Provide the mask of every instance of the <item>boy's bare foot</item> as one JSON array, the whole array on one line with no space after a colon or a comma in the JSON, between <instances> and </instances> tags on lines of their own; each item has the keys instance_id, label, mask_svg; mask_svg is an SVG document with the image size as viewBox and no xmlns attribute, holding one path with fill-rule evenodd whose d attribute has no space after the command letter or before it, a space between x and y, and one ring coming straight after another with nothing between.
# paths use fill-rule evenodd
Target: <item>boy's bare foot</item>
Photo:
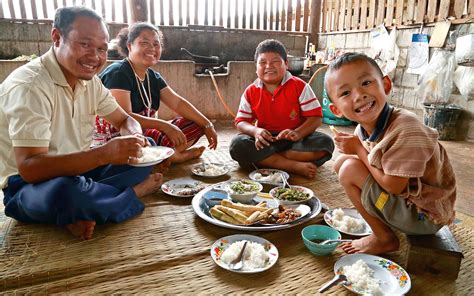
<instances>
[{"instance_id":1,"label":"boy's bare foot","mask_svg":"<svg viewBox=\"0 0 474 296\"><path fill-rule=\"evenodd\" d=\"M202 155L206 148L203 146L199 146L201 147L196 147L190 148L181 152L175 151L175 152L171 157L170 159L172 163L181 163L191 159L198 158Z\"/></svg>"},{"instance_id":2,"label":"boy's bare foot","mask_svg":"<svg viewBox=\"0 0 474 296\"><path fill-rule=\"evenodd\" d=\"M73 236L86 240L88 240L92 238L92 236L96 223L97 222L93 221L80 220L75 223L66 225L66 229L71 232Z\"/></svg>"},{"instance_id":3,"label":"boy's bare foot","mask_svg":"<svg viewBox=\"0 0 474 296\"><path fill-rule=\"evenodd\" d=\"M171 166L171 161L169 158L154 166L153 171L153 173L162 173L162 174L168 171L170 166Z\"/></svg>"},{"instance_id":4,"label":"boy's bare foot","mask_svg":"<svg viewBox=\"0 0 474 296\"><path fill-rule=\"evenodd\" d=\"M160 187L162 183L163 179L163 175L160 173L152 173L141 183L140 183L133 187L133 189L138 197L142 197L152 193L158 190Z\"/></svg>"},{"instance_id":5,"label":"boy's bare foot","mask_svg":"<svg viewBox=\"0 0 474 296\"><path fill-rule=\"evenodd\" d=\"M289 171L303 176L309 179L314 179L316 176L317 171L317 167L314 163L308 162L299 162L295 161L293 166L292 167Z\"/></svg>"},{"instance_id":6,"label":"boy's bare foot","mask_svg":"<svg viewBox=\"0 0 474 296\"><path fill-rule=\"evenodd\" d=\"M353 241L349 243L345 243L341 244L341 248L348 254L359 253L371 254L375 255L394 251L398 250L400 242L396 236L388 236L387 240L383 240L377 237L373 234Z\"/></svg>"}]
</instances>

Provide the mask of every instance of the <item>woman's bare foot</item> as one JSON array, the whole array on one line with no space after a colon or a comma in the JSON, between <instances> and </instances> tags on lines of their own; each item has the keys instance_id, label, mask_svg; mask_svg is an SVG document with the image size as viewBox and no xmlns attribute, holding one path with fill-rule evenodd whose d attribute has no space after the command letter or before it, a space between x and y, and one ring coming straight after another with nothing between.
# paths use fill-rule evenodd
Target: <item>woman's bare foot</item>
<instances>
[{"instance_id":1,"label":"woman's bare foot","mask_svg":"<svg viewBox=\"0 0 474 296\"><path fill-rule=\"evenodd\" d=\"M133 187L133 189L138 197L142 197L152 193L158 190L160 187L162 183L163 179L163 175L160 173L152 173L141 183L140 183Z\"/></svg>"},{"instance_id":2,"label":"woman's bare foot","mask_svg":"<svg viewBox=\"0 0 474 296\"><path fill-rule=\"evenodd\" d=\"M191 159L198 158L202 155L206 148L203 146L199 146L201 147L196 147L190 148L181 152L175 151L175 152L171 157L170 159L172 163L181 163Z\"/></svg>"},{"instance_id":3,"label":"woman's bare foot","mask_svg":"<svg viewBox=\"0 0 474 296\"><path fill-rule=\"evenodd\" d=\"M71 232L73 236L86 240L88 240L92 238L92 236L96 223L97 222L93 221L80 220L75 223L66 225L66 229Z\"/></svg>"},{"instance_id":4,"label":"woman's bare foot","mask_svg":"<svg viewBox=\"0 0 474 296\"><path fill-rule=\"evenodd\" d=\"M341 244L341 248L348 254L359 253L371 254L375 255L394 251L398 250L400 242L396 236L390 236L385 240L378 238L373 234L353 241L348 243Z\"/></svg>"}]
</instances>

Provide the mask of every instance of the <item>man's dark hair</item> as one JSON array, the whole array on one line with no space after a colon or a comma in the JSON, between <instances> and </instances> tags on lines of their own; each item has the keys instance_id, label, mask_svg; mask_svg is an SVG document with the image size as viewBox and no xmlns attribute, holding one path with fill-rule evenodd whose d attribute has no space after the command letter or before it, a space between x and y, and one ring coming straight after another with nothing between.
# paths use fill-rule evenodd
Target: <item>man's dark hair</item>
<instances>
[{"instance_id":1,"label":"man's dark hair","mask_svg":"<svg viewBox=\"0 0 474 296\"><path fill-rule=\"evenodd\" d=\"M258 44L257 48L256 48L254 60L257 62L259 55L263 53L271 52L279 54L286 63L287 59L287 52L285 46L280 41L273 39L267 39Z\"/></svg>"},{"instance_id":2,"label":"man's dark hair","mask_svg":"<svg viewBox=\"0 0 474 296\"><path fill-rule=\"evenodd\" d=\"M103 18L94 11L88 8L81 6L74 6L70 7L66 7L60 8L56 10L55 16L53 24L53 28L57 28L66 39L71 30L71 26L77 17L88 17L102 22L107 29L107 25Z\"/></svg>"},{"instance_id":3,"label":"man's dark hair","mask_svg":"<svg viewBox=\"0 0 474 296\"><path fill-rule=\"evenodd\" d=\"M342 66L353 63L357 61L365 61L372 65L377 71L382 79L384 76L379 66L375 60L366 55L362 53L352 52L348 52L338 57L331 63L329 65L324 79L326 88L327 79L331 72L335 71L341 68ZM329 96L329 92L326 92L329 100L331 101L331 98Z\"/></svg>"},{"instance_id":4,"label":"man's dark hair","mask_svg":"<svg viewBox=\"0 0 474 296\"><path fill-rule=\"evenodd\" d=\"M163 45L163 35L161 31L156 27L150 23L142 22L138 22L126 27L121 29L116 38L118 41L117 43L119 52L122 56L127 57L129 52L127 45L135 40L143 31L148 30L154 31L158 34L158 38L162 47Z\"/></svg>"}]
</instances>

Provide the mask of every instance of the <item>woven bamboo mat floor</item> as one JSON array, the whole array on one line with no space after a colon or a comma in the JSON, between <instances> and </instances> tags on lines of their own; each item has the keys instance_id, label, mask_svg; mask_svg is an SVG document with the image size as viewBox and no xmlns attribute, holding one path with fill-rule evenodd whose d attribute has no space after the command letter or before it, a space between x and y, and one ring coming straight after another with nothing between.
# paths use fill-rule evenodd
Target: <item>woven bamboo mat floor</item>
<instances>
[{"instance_id":1,"label":"woven bamboo mat floor","mask_svg":"<svg viewBox=\"0 0 474 296\"><path fill-rule=\"evenodd\" d=\"M311 255L304 246L300 237L301 228L319 221L314 220L302 225L283 231L251 233L263 237L275 244L280 253L278 263L267 272L251 275L244 275L227 272L215 265L209 255L209 249L213 242L221 237L240 232L211 225L195 215L190 205L191 199L170 197L159 192L144 198L146 208L143 214L122 224L101 225L97 227L92 241L81 241L73 238L64 230L54 226L42 225L28 225L0 216L0 291L13 294L90 293L160 293L175 294L179 293L194 294L253 293L316 294L319 287L333 276L333 265L344 254L339 250L330 256L318 257ZM473 231L472 222L468 216L450 228L465 254L458 279L454 281L427 275L411 275L413 283L410 295L473 295ZM319 169L315 182L295 177L290 178L291 183L310 187L320 199L330 207L351 207L332 169L333 161ZM215 183L231 178L246 177L250 171L241 169L230 158L227 151L230 137L221 136L218 151L205 151L204 160L230 163L234 166L228 177L211 181ZM166 180L190 175L190 167L199 161L172 167L165 176ZM402 246L399 251L384 255L403 266L406 259L406 241L402 238ZM327 294L342 295L351 295L342 287L335 287ZM224 135L233 133L232 129L223 128L218 132ZM209 182L209 178L199 180Z\"/></svg>"}]
</instances>

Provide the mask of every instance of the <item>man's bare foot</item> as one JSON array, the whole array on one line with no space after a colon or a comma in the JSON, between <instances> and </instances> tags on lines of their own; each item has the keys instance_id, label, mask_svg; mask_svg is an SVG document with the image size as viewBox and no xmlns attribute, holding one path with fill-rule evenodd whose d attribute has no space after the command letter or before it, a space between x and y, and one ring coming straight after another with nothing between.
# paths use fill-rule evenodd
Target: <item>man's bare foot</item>
<instances>
[{"instance_id":1,"label":"man's bare foot","mask_svg":"<svg viewBox=\"0 0 474 296\"><path fill-rule=\"evenodd\" d=\"M88 240L92 238L92 236L96 223L97 222L93 221L80 220L75 223L66 225L66 229L71 232L73 236L86 240Z\"/></svg>"},{"instance_id":2,"label":"man's bare foot","mask_svg":"<svg viewBox=\"0 0 474 296\"><path fill-rule=\"evenodd\" d=\"M316 176L317 171L317 167L314 163L308 162L299 162L295 161L294 165L288 170L291 172L300 175L304 176L306 178L310 179L314 179Z\"/></svg>"},{"instance_id":3,"label":"man's bare foot","mask_svg":"<svg viewBox=\"0 0 474 296\"><path fill-rule=\"evenodd\" d=\"M341 248L348 254L359 253L371 254L375 255L394 251L398 250L400 244L398 239L395 235L387 237L387 240L383 240L377 237L373 234L353 241L349 243L345 243L341 244Z\"/></svg>"},{"instance_id":4,"label":"man's bare foot","mask_svg":"<svg viewBox=\"0 0 474 296\"><path fill-rule=\"evenodd\" d=\"M206 148L203 146L199 146L201 147L196 147L190 148L181 152L175 151L175 152L171 157L170 159L172 163L181 163L191 159L199 158L202 155Z\"/></svg>"},{"instance_id":5,"label":"man's bare foot","mask_svg":"<svg viewBox=\"0 0 474 296\"><path fill-rule=\"evenodd\" d=\"M133 189L138 197L142 197L152 193L158 190L160 187L162 183L163 179L163 175L160 173L152 173L141 183L140 183L133 187Z\"/></svg>"}]
</instances>

